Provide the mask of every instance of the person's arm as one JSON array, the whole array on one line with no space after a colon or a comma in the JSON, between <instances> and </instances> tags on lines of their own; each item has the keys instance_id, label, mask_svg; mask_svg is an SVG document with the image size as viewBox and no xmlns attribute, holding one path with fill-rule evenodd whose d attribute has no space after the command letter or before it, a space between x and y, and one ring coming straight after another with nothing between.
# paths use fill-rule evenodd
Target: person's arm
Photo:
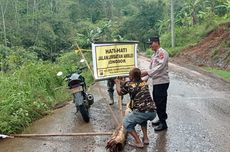
<instances>
[{"instance_id":1,"label":"person's arm","mask_svg":"<svg viewBox=\"0 0 230 152\"><path fill-rule=\"evenodd\" d=\"M120 95L121 96L127 94L128 93L128 89L126 85L127 82L125 82L122 80L117 78L114 80L116 85L116 90L119 96Z\"/></svg>"},{"instance_id":2,"label":"person's arm","mask_svg":"<svg viewBox=\"0 0 230 152\"><path fill-rule=\"evenodd\" d=\"M148 73L146 70L141 70L141 78L142 80L147 82L149 78Z\"/></svg>"},{"instance_id":3,"label":"person's arm","mask_svg":"<svg viewBox=\"0 0 230 152\"><path fill-rule=\"evenodd\" d=\"M149 78L149 76L147 75L141 78L143 82L144 81L147 82Z\"/></svg>"},{"instance_id":4,"label":"person's arm","mask_svg":"<svg viewBox=\"0 0 230 152\"><path fill-rule=\"evenodd\" d=\"M120 79L116 79L114 80L116 85L116 90L119 96L120 95L121 96L122 95L121 92L121 87L120 83L121 83Z\"/></svg>"},{"instance_id":5,"label":"person's arm","mask_svg":"<svg viewBox=\"0 0 230 152\"><path fill-rule=\"evenodd\" d=\"M146 70L142 70L141 73L141 77L144 77L148 75L148 72Z\"/></svg>"}]
</instances>

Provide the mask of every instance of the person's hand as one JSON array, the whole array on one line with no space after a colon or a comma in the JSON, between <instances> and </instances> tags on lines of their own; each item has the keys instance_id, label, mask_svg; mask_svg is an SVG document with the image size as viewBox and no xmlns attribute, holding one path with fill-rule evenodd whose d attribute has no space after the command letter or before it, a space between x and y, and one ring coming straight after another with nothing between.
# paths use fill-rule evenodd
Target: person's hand
<instances>
[{"instance_id":1,"label":"person's hand","mask_svg":"<svg viewBox=\"0 0 230 152\"><path fill-rule=\"evenodd\" d=\"M121 81L118 77L114 80L116 84L120 84L121 82Z\"/></svg>"},{"instance_id":2,"label":"person's hand","mask_svg":"<svg viewBox=\"0 0 230 152\"><path fill-rule=\"evenodd\" d=\"M141 69L141 73L142 73L146 71L145 69Z\"/></svg>"},{"instance_id":3,"label":"person's hand","mask_svg":"<svg viewBox=\"0 0 230 152\"><path fill-rule=\"evenodd\" d=\"M143 77L149 74L147 72L146 70L142 70L141 73L141 77Z\"/></svg>"},{"instance_id":4,"label":"person's hand","mask_svg":"<svg viewBox=\"0 0 230 152\"><path fill-rule=\"evenodd\" d=\"M130 81L129 77L126 77L125 80L125 82Z\"/></svg>"},{"instance_id":5,"label":"person's hand","mask_svg":"<svg viewBox=\"0 0 230 152\"><path fill-rule=\"evenodd\" d=\"M148 81L149 77L148 75L145 76L141 78L141 79L146 82Z\"/></svg>"}]
</instances>

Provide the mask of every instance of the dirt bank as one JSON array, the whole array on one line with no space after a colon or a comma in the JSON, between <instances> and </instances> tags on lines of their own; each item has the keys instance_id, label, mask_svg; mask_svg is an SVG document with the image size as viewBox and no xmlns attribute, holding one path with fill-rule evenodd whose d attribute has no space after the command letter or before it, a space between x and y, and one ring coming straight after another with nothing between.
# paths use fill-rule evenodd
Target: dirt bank
<instances>
[{"instance_id":1,"label":"dirt bank","mask_svg":"<svg viewBox=\"0 0 230 152\"><path fill-rule=\"evenodd\" d=\"M193 64L199 66L207 66L211 67L220 68L230 71L230 22L229 22L219 26L215 29L211 31L198 43L197 44L185 49L179 54L175 57L173 59L174 62L179 63Z\"/></svg>"}]
</instances>

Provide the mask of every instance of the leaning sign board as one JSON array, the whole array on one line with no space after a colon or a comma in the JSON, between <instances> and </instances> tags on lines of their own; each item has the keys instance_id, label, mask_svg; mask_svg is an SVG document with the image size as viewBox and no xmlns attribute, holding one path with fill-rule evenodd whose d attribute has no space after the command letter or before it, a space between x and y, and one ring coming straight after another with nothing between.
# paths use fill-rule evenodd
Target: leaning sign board
<instances>
[{"instance_id":1,"label":"leaning sign board","mask_svg":"<svg viewBox=\"0 0 230 152\"><path fill-rule=\"evenodd\" d=\"M101 80L119 76L127 76L129 73L130 69L137 66L137 52L138 42L136 41L128 41L126 42L98 42L92 43L92 51L94 75L95 80Z\"/></svg>"}]
</instances>

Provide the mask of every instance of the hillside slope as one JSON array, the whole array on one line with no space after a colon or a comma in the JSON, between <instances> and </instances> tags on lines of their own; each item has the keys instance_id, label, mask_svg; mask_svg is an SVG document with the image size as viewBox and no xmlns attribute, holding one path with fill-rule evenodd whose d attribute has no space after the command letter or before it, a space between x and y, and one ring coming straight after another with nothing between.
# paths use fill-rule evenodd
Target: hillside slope
<instances>
[{"instance_id":1,"label":"hillside slope","mask_svg":"<svg viewBox=\"0 0 230 152\"><path fill-rule=\"evenodd\" d=\"M219 26L215 29L209 32L200 42L195 45L185 49L179 54L173 58L174 62L193 64L200 66L206 66L220 68L230 71L230 22L229 22Z\"/></svg>"}]
</instances>

